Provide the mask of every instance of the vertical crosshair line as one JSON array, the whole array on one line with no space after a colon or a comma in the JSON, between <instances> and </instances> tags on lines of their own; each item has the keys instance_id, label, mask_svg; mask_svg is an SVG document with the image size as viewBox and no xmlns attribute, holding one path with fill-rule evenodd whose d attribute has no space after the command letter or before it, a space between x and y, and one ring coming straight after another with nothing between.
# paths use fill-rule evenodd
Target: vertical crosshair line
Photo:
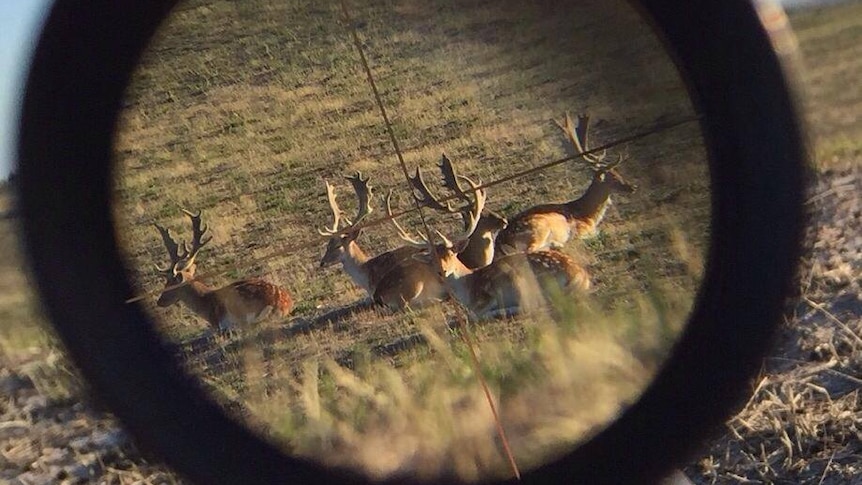
<instances>
[{"instance_id":1,"label":"vertical crosshair line","mask_svg":"<svg viewBox=\"0 0 862 485\"><path fill-rule=\"evenodd\" d=\"M416 197L415 192L409 182L409 174L396 136L381 97L360 41L356 27L350 15L346 4L346 0L340 0L341 5L345 20L352 37L352 39L357 50L369 84L385 125L389 137L392 144L409 190L413 197L414 206L418 213L427 237L429 248L439 267L439 257L433 247L433 238L423 212L422 206Z\"/></svg>"},{"instance_id":2,"label":"vertical crosshair line","mask_svg":"<svg viewBox=\"0 0 862 485\"><path fill-rule=\"evenodd\" d=\"M341 5L345 20L360 58L375 99L404 176L410 190L414 204L417 210L426 234L430 251L438 268L441 266L439 257L433 243L434 239L423 213L422 207L409 182L409 174L399 145L378 90L361 44L356 27L348 11L346 0L340 0ZM457 319L464 340L470 352L472 366L482 388L494 419L497 432L501 440L505 453L516 478L520 480L520 472L511 449L491 394L483 375L473 343L468 334L464 319L459 315Z\"/></svg>"}]
</instances>

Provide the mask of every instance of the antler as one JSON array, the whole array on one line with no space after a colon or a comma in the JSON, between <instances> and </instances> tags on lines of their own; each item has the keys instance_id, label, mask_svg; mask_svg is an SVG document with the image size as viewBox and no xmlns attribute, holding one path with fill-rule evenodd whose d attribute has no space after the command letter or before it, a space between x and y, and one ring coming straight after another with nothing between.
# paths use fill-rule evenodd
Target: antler
<instances>
[{"instance_id":1,"label":"antler","mask_svg":"<svg viewBox=\"0 0 862 485\"><path fill-rule=\"evenodd\" d=\"M439 167L443 177L443 185L456 194L461 199L468 202L473 202L467 193L461 187L458 180L466 180L474 189L478 186L472 182L468 177L456 173L452 161L443 153ZM469 229L470 219L469 221L470 206L466 206L460 209L465 225L465 229ZM487 212L497 217L502 218L502 216L489 210ZM478 185L482 185L480 180Z\"/></svg>"},{"instance_id":2,"label":"antler","mask_svg":"<svg viewBox=\"0 0 862 485\"><path fill-rule=\"evenodd\" d=\"M464 178L456 173L454 167L450 159L443 153L439 167L443 177L443 185L450 190L457 194L459 198L465 201L470 201L469 197L463 190L458 182L458 178Z\"/></svg>"},{"instance_id":3,"label":"antler","mask_svg":"<svg viewBox=\"0 0 862 485\"><path fill-rule=\"evenodd\" d=\"M450 205L444 205L430 193L422 177L421 172L418 168L415 176L410 178L411 185L422 194L421 202L435 209L451 213L460 212L465 224L465 231L456 240L467 240L475 230L480 219L486 200L486 191L479 188L480 184L474 182L466 176L456 175L449 161L449 169L445 169L441 164L441 169L444 173L444 181L447 173L450 173L453 181L459 178L465 180L471 187L469 191L464 191L459 188L459 195L470 201L471 205L460 210L452 209ZM392 189L386 196L386 211L389 219L395 226L400 238L409 244L420 247L427 247L430 243L428 238L420 234L418 239L411 236L396 222L391 206ZM451 248L455 245L439 231L435 231L447 247ZM468 197L466 192L474 192L474 198ZM448 161L444 156L444 164Z\"/></svg>"},{"instance_id":4,"label":"antler","mask_svg":"<svg viewBox=\"0 0 862 485\"><path fill-rule=\"evenodd\" d=\"M357 171L355 175L344 177L352 184L358 200L358 209L356 217L353 221L344 216L343 212L337 204L335 189L328 181L325 180L328 202L333 215L333 220L332 227L324 227L317 232L323 236L332 236L338 233L340 222L343 217L347 224L346 229L350 228L368 216L373 210L370 205L370 201L373 196L373 188L368 185L369 178L362 179L361 172Z\"/></svg>"},{"instance_id":5,"label":"antler","mask_svg":"<svg viewBox=\"0 0 862 485\"><path fill-rule=\"evenodd\" d=\"M564 123L554 120L555 124L563 131L579 155L597 171L607 171L619 165L624 160L621 154L616 161L602 163L608 154L606 149L599 155L585 153L590 150L588 143L589 115L584 114L578 115L578 123L577 127L573 127L571 117L567 111Z\"/></svg>"},{"instance_id":6,"label":"antler","mask_svg":"<svg viewBox=\"0 0 862 485\"><path fill-rule=\"evenodd\" d=\"M419 247L428 247L429 241L425 237L420 234L420 239L417 239L410 236L408 232L404 230L396 220L392 210L390 201L393 193L392 188L388 192L385 203L386 207L386 212L390 221L394 224L401 239L411 245Z\"/></svg>"},{"instance_id":7,"label":"antler","mask_svg":"<svg viewBox=\"0 0 862 485\"><path fill-rule=\"evenodd\" d=\"M480 184L474 182L466 176L460 176L470 185L474 195L472 207L468 212L461 211L465 218L465 231L461 239L468 239L476 229L486 202L486 191L483 189L479 189Z\"/></svg>"},{"instance_id":8,"label":"antler","mask_svg":"<svg viewBox=\"0 0 862 485\"><path fill-rule=\"evenodd\" d=\"M159 232L166 248L171 262L167 267L163 268L158 265L154 265L158 271L164 273L171 273L182 258L179 254L179 246L170 234L170 231L162 226L154 223L154 225Z\"/></svg>"},{"instance_id":9,"label":"antler","mask_svg":"<svg viewBox=\"0 0 862 485\"><path fill-rule=\"evenodd\" d=\"M470 179L464 176L460 176L471 186L471 191L475 194L472 200L472 204L469 210L465 208L461 212L464 219L465 227L464 232L455 241L463 241L469 239L476 228L480 219L486 200L486 193L484 189L480 189L480 184L475 183ZM448 248L456 246L441 233L436 231Z\"/></svg>"},{"instance_id":10,"label":"antler","mask_svg":"<svg viewBox=\"0 0 862 485\"><path fill-rule=\"evenodd\" d=\"M207 244L212 240L211 236L204 240L203 237L208 229L207 225L202 224L201 217L201 212L199 209L196 215L187 210L183 209L181 210L191 219L193 234L191 251L184 241L183 246L184 246L186 262L183 268L184 270L192 265L201 248Z\"/></svg>"},{"instance_id":11,"label":"antler","mask_svg":"<svg viewBox=\"0 0 862 485\"><path fill-rule=\"evenodd\" d=\"M373 209L370 206L370 200L373 196L373 187L369 186L368 183L369 178L362 179L361 172L357 171L354 176L347 176L346 179L349 180L353 187L358 200L358 209L356 217L353 221L347 220L348 224L351 226L357 224L371 213Z\"/></svg>"},{"instance_id":12,"label":"antler","mask_svg":"<svg viewBox=\"0 0 862 485\"><path fill-rule=\"evenodd\" d=\"M212 237L210 237L205 240L202 238L209 228L201 223L201 210L196 215L187 210L181 209L185 214L191 218L193 235L191 249L185 241L182 242L183 254L180 254L180 246L171 235L169 230L157 224L153 224L159 232L166 248L170 259L170 265L164 268L156 265L156 269L161 272L174 274L180 271L184 271L192 266L197 255L202 247L211 241Z\"/></svg>"},{"instance_id":13,"label":"antler","mask_svg":"<svg viewBox=\"0 0 862 485\"><path fill-rule=\"evenodd\" d=\"M323 236L331 236L337 233L342 213L336 201L335 188L327 181L325 181L326 190L329 204L333 214L333 223L331 228L325 227L322 230L318 229L319 234Z\"/></svg>"},{"instance_id":14,"label":"antler","mask_svg":"<svg viewBox=\"0 0 862 485\"><path fill-rule=\"evenodd\" d=\"M413 188L422 195L418 198L419 202L435 210L443 212L452 213L456 212L447 201L445 205L434 196L430 192L423 178L420 168L417 167L415 176L408 178Z\"/></svg>"}]
</instances>

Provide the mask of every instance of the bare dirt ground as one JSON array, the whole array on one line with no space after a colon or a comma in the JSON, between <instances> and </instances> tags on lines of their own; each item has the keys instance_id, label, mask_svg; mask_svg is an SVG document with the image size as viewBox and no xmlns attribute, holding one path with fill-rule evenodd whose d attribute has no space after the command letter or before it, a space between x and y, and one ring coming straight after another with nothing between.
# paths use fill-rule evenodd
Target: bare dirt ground
<instances>
[{"instance_id":1,"label":"bare dirt ground","mask_svg":"<svg viewBox=\"0 0 862 485\"><path fill-rule=\"evenodd\" d=\"M696 452L684 471L695 483L862 484L862 230L862 153L850 142L857 135L858 93L825 93L817 88L824 75L813 65L820 54L812 48L806 51L816 72L810 79L812 94L811 119L816 123L815 134L824 139L824 127L845 132L846 137L829 138L842 146L827 145L829 161L813 176L809 189L809 251L800 263L799 297L793 301L774 347L765 360L762 374L752 382L751 399L735 416L729 419L722 434ZM88 401L81 385L57 348L43 342L33 342L31 352L11 354L0 348L0 483L21 484L84 483L183 483L175 474L141 456L128 436L109 415ZM5 298L7 288L27 286L27 277L16 256L0 261L0 300ZM40 321L38 309L22 309L23 301L3 301L1 306L18 308L18 313L0 313L4 326L7 319ZM10 220L0 220L4 248L14 248L14 228ZM812 14L799 21L806 34L824 28ZM10 206L5 199L0 214ZM58 378L66 381L64 385L53 384Z\"/></svg>"},{"instance_id":2,"label":"bare dirt ground","mask_svg":"<svg viewBox=\"0 0 862 485\"><path fill-rule=\"evenodd\" d=\"M750 400L740 412L726 423L726 432L704 447L704 451L685 470L696 483L857 484L862 482L862 332L862 203L858 195L862 189L862 170L857 167L818 175L810 190L810 223L808 238L811 250L802 263L800 297L794 301L774 345L764 362L762 374L754 381Z\"/></svg>"}]
</instances>

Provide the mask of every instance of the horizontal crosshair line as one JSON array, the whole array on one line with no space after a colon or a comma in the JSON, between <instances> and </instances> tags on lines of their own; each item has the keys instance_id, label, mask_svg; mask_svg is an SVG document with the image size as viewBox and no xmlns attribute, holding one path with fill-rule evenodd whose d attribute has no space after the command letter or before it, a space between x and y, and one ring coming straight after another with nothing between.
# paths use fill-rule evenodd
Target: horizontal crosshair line
<instances>
[{"instance_id":1,"label":"horizontal crosshair line","mask_svg":"<svg viewBox=\"0 0 862 485\"><path fill-rule=\"evenodd\" d=\"M589 155L670 130L677 127L700 120L701 115L695 115L670 122L657 124L652 127L618 139L595 148L533 167L480 185L474 189L470 188L465 191L475 191L494 186L531 175L561 164L578 159L585 155ZM415 212L420 209L415 207L395 212L390 216L384 216L368 221L361 222L358 227L353 227L336 233L332 236L326 236L323 238L327 240L336 235L342 235L358 229L377 226L400 216ZM313 248L318 245L319 241L315 242L288 246L271 254L254 259L243 265L246 267L271 260L300 250ZM127 299L124 303L133 303L148 297L189 284L191 281L165 287L161 289L148 291ZM222 276L238 267L232 267L227 270L211 272L196 276L192 281ZM457 199L459 195L450 195L438 200L444 203L448 201ZM253 274L243 277L242 279L257 277L272 273L268 272Z\"/></svg>"}]
</instances>

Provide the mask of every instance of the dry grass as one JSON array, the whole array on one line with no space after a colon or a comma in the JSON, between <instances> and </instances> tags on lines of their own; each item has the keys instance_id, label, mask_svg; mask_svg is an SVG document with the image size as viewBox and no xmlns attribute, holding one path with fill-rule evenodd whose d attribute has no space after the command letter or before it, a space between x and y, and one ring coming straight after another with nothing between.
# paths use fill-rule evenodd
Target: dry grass
<instances>
[{"instance_id":1,"label":"dry grass","mask_svg":"<svg viewBox=\"0 0 862 485\"><path fill-rule=\"evenodd\" d=\"M860 398L862 359L862 323L856 296L833 301L830 305L848 309L840 312L843 319L823 324L823 307L813 302L798 315L783 331L779 346L766 360L763 373L757 380L749 401L727 424L727 433L712 443L696 465L691 465L692 475L700 477L704 483L738 483L742 479L757 483L783 483L838 484L858 482L862 457L862 405Z\"/></svg>"},{"instance_id":2,"label":"dry grass","mask_svg":"<svg viewBox=\"0 0 862 485\"><path fill-rule=\"evenodd\" d=\"M428 479L452 473L467 479L506 475L510 472L498 442L492 417L460 330L431 326L448 317L438 310L416 321L415 337L393 352L391 348L354 348L341 352L318 348L298 358L299 351L278 352L256 340L223 340L210 348L200 341L195 352L187 353L187 366L213 388L226 406L264 433L284 443L292 452L335 465L346 465L376 477L406 474ZM661 361L687 309L687 298L661 311L645 301L639 314L624 313L608 316L585 304L562 303L564 325L540 314L521 322L495 322L471 330L484 378L488 383L514 454L523 471L567 449L598 430L636 398ZM302 345L303 336L294 335L293 345ZM320 348L334 344L317 340Z\"/></svg>"},{"instance_id":3,"label":"dry grass","mask_svg":"<svg viewBox=\"0 0 862 485\"><path fill-rule=\"evenodd\" d=\"M276 431L276 436L294 445L295 452L331 463L359 468L376 477L404 474L430 478L449 472L470 479L507 474L508 467L495 438L495 423L462 344L424 327L422 332L431 348L429 356L395 367L385 361L373 360L353 371L329 359L304 361L303 370L291 386L280 387L265 400L250 400L265 409L258 415L275 416L292 423ZM514 454L522 468L531 467L574 444L613 418L624 403L635 397L654 368L643 366L622 343L607 335L567 334L556 329L541 329L527 346L512 346L490 341L479 342L478 353Z\"/></svg>"},{"instance_id":4,"label":"dry grass","mask_svg":"<svg viewBox=\"0 0 862 485\"><path fill-rule=\"evenodd\" d=\"M862 221L859 216L862 187L862 127L858 115L862 101L859 82L862 29L862 2L848 2L825 8L791 14L791 23L798 34L806 66L807 116L811 124L814 146L814 163L820 173L809 189L810 224L806 240L808 251L800 263L799 298L791 302L784 326L764 363L762 374L752 383L752 394L747 404L727 422L725 433L712 441L687 469L698 483L721 484L751 483L786 484L860 484L862 454L862 417L860 402L862 363Z\"/></svg>"}]
</instances>

